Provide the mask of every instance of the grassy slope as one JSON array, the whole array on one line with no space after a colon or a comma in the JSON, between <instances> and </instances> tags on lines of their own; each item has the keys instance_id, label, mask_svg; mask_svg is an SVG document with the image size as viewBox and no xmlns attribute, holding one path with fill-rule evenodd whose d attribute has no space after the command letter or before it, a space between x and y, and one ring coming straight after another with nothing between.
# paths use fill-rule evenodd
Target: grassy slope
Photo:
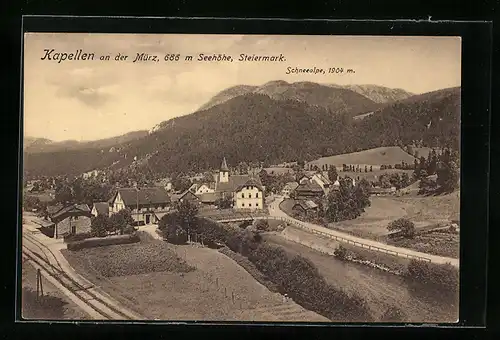
<instances>
[{"instance_id":1,"label":"grassy slope","mask_svg":"<svg viewBox=\"0 0 500 340\"><path fill-rule=\"evenodd\" d=\"M73 267L120 301L150 319L167 320L209 320L216 321L231 320L235 321L256 320L274 321L280 318L279 311L273 311L274 306L279 306L282 302L281 296L271 292L255 281L249 273L229 258L215 250L190 246L174 246L161 241L145 238L140 244L103 247L77 252L63 252ZM120 261L128 264L127 258L132 258L136 268L142 261L144 266L151 267L151 261L160 262L186 262L197 269L188 272L168 271L153 271L147 272L143 270L131 275L106 277L97 268L115 267L116 263L112 258L116 256L120 253ZM292 320L312 321L318 319L312 314L293 303L289 306L283 306L288 310L292 309ZM163 247L163 255L151 257L148 250L152 247ZM92 261L97 259L101 262L98 266ZM232 294L236 295L233 303Z\"/></svg>"},{"instance_id":2,"label":"grassy slope","mask_svg":"<svg viewBox=\"0 0 500 340\"><path fill-rule=\"evenodd\" d=\"M316 160L309 162L314 165L318 165L321 169L322 164L332 164L338 166L342 166L342 164L356 164L372 166L379 166L383 164L395 164L400 163L403 161L410 164L413 164L415 158L404 151L399 147L394 146L392 147L382 147L351 153L320 158Z\"/></svg>"}]
</instances>

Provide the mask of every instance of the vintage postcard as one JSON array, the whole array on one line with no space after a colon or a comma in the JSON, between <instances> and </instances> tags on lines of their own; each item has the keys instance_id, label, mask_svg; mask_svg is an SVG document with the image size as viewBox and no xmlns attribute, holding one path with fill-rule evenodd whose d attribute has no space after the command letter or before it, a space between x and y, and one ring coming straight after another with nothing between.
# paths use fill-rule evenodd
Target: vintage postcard
<instances>
[{"instance_id":1,"label":"vintage postcard","mask_svg":"<svg viewBox=\"0 0 500 340\"><path fill-rule=\"evenodd\" d=\"M25 33L23 54L23 115L22 274L19 291L23 320L118 320L364 323L457 323L459 305L461 45L460 37L393 36L233 35Z\"/></svg>"}]
</instances>

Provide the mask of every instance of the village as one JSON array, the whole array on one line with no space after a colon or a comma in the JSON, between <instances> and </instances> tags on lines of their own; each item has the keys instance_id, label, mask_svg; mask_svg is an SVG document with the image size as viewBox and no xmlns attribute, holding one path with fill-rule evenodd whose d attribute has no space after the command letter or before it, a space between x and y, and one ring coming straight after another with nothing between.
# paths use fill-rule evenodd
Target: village
<instances>
[{"instance_id":1,"label":"village","mask_svg":"<svg viewBox=\"0 0 500 340\"><path fill-rule=\"evenodd\" d=\"M299 250L318 266L332 259L360 264L383 275L403 275L412 263L431 263L458 268L458 242L459 222L458 215L440 216L435 215L443 206L438 204L433 211L423 193L433 178L424 171L426 160L409 165L403 161L392 164L333 164L321 159L309 162L287 162L266 167L256 163L232 165L223 155L220 168L202 173L180 174L173 178L164 178L151 181L123 180L112 185L105 171L93 170L72 178L49 178L26 181L23 220L23 244L29 253L55 259L53 263L75 283L83 281L92 287L111 271L118 270L130 275L141 274L143 270L157 272L165 269L157 249L150 247L165 247L162 252L176 254L182 263L200 268L200 255L221 263L220 256L228 256L251 276L240 283L241 289L255 279L272 291L272 284L261 278L258 270L240 256L251 256L240 247L246 242L262 247L269 245L293 252ZM232 317L256 320L282 320L292 318L311 320L333 319L332 311L303 309L303 296L295 296L293 302L288 302L287 293L279 290L278 296L284 296L278 311L266 306L264 312L257 312L240 301L238 311L225 312L224 318ZM127 293L116 293L131 283L111 284L106 278L105 293L114 292L114 301L101 294L97 300L117 305L113 311L126 310L129 318L150 318L154 316L121 300ZM402 319L400 307L384 307L376 312L381 318ZM156 315L167 319L168 308L158 307L163 311ZM231 293L232 305L240 298L236 290ZM222 287L217 279L209 279L218 289ZM356 311L365 319L372 312ZM101 274L97 276L94 261L98 261ZM212 265L203 264L203 271L215 269ZM123 258L119 264L106 258ZM233 241L238 233L245 241ZM228 265L224 270L230 276L229 272L234 265ZM459 208L446 207L444 211L449 212ZM194 254L203 250L217 253ZM429 152L428 160L439 154ZM105 314L99 313L93 318L103 318ZM378 153L394 152L385 148ZM75 289L60 287L70 293ZM116 277L132 277L123 273ZM199 276L194 281L200 284Z\"/></svg>"},{"instance_id":2,"label":"village","mask_svg":"<svg viewBox=\"0 0 500 340\"><path fill-rule=\"evenodd\" d=\"M287 199L293 198L294 202L293 209L295 216L317 216L321 201L332 191L339 189L341 177L349 179L354 187L360 179L359 173L364 177L373 171L373 165L368 166L352 165L326 170L324 165L322 171L315 165L308 164L308 170L299 167L296 162L280 164L266 168L233 167L231 171L224 157L219 171L185 176L180 184L186 187L186 181L189 186L185 189L176 188L168 178L161 179L150 186L139 186L136 181L131 187L117 186L112 195L106 201L98 201L87 204L83 202L57 202L57 204L37 207L37 202L31 210L43 217L39 222L44 232L55 238L62 238L66 236L91 232L91 218L100 215L111 216L125 209L129 211L133 221L133 226L154 225L179 202L187 201L200 206L202 212L209 214L219 211L220 214L231 212L261 214L266 211L266 196L277 195ZM44 192L49 201L54 199L55 179L47 191L38 189L40 181L35 180L27 182L26 187L27 194L33 194L35 198ZM370 194L375 195L395 195L400 193L398 188L392 184L383 186L370 184ZM100 177L102 171L94 170L81 174L81 180L86 181L98 179L103 183L106 179ZM372 180L376 179L378 175L372 175ZM264 187L263 180L270 186ZM338 176L338 172L348 174ZM380 173L380 165L376 171Z\"/></svg>"}]
</instances>

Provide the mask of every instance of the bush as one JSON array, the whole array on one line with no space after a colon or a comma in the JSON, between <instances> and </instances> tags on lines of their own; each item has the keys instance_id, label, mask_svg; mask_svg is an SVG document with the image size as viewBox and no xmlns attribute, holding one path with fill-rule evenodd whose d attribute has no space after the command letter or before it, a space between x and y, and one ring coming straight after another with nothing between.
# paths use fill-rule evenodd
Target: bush
<instances>
[{"instance_id":1,"label":"bush","mask_svg":"<svg viewBox=\"0 0 500 340\"><path fill-rule=\"evenodd\" d=\"M349 295L345 292L327 284L313 263L299 255L294 256L290 259L287 254L282 248L265 244L259 244L256 249L251 252L248 258L263 273L273 282L277 285L282 293L286 293L298 303L306 308L313 310L332 320L359 321L368 321L372 320L369 310L364 299L355 295Z\"/></svg>"},{"instance_id":2,"label":"bush","mask_svg":"<svg viewBox=\"0 0 500 340\"><path fill-rule=\"evenodd\" d=\"M334 251L334 256L338 257L340 259L344 260L347 258L348 254L348 252L346 248L341 245L339 245Z\"/></svg>"},{"instance_id":3,"label":"bush","mask_svg":"<svg viewBox=\"0 0 500 340\"><path fill-rule=\"evenodd\" d=\"M431 285L446 294L455 294L458 292L459 284L459 270L450 264L438 264L416 260L411 260L405 274L406 278L419 281L420 283Z\"/></svg>"},{"instance_id":4,"label":"bush","mask_svg":"<svg viewBox=\"0 0 500 340\"><path fill-rule=\"evenodd\" d=\"M64 238L64 242L68 243L71 242L79 241L87 239L93 237L92 234L93 233L88 232L86 233L73 234L65 235Z\"/></svg>"},{"instance_id":5,"label":"bush","mask_svg":"<svg viewBox=\"0 0 500 340\"><path fill-rule=\"evenodd\" d=\"M91 222L91 230L92 236L97 237L105 237L110 229L110 221L108 217L104 215L99 215L95 217L92 217Z\"/></svg>"},{"instance_id":6,"label":"bush","mask_svg":"<svg viewBox=\"0 0 500 340\"><path fill-rule=\"evenodd\" d=\"M273 292L279 292L279 287L271 281L268 277L258 270L256 266L247 258L231 250L227 247L224 247L218 251L229 257L242 267L254 278L260 283L266 287Z\"/></svg>"},{"instance_id":7,"label":"bush","mask_svg":"<svg viewBox=\"0 0 500 340\"><path fill-rule=\"evenodd\" d=\"M107 246L112 245L125 244L136 243L140 241L139 235L135 234L130 235L124 235L112 236L104 238L91 238L79 241L71 242L67 244L67 249L73 251L88 248Z\"/></svg>"},{"instance_id":8,"label":"bush","mask_svg":"<svg viewBox=\"0 0 500 340\"><path fill-rule=\"evenodd\" d=\"M406 238L413 238L415 235L416 231L414 223L405 218L401 218L391 222L386 228L390 231L398 231L401 235L402 236Z\"/></svg>"},{"instance_id":9,"label":"bush","mask_svg":"<svg viewBox=\"0 0 500 340\"><path fill-rule=\"evenodd\" d=\"M134 226L128 225L125 229L124 227L123 234L128 235L134 234L136 232L136 228Z\"/></svg>"}]
</instances>

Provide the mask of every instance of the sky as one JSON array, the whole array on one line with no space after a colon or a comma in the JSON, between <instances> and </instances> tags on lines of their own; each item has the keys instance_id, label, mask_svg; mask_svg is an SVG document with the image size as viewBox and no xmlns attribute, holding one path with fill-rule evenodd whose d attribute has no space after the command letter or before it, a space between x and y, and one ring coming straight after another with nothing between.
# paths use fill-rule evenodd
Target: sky
<instances>
[{"instance_id":1,"label":"sky","mask_svg":"<svg viewBox=\"0 0 500 340\"><path fill-rule=\"evenodd\" d=\"M116 136L132 131L150 129L160 122L194 112L220 91L235 85L261 85L269 81L282 80L289 82L306 81L341 85L356 84L373 84L420 93L461 85L461 41L459 37L328 36L191 35L168 34L156 35L57 33L26 33L24 43L24 136L47 138L55 141L70 140L94 140ZM331 67L353 69L356 73L330 74L286 74L288 67L327 69ZM50 55L55 58L55 53L74 53L78 50L96 55L94 60L42 60L46 49L55 51ZM237 60L241 53L272 56L283 54L285 61L279 62L260 61L242 62ZM233 62L196 61L200 52L206 55L223 54L232 56ZM158 61L133 62L138 52L158 56ZM169 53L180 54L179 61L164 61L163 57ZM115 55L129 55L127 60L115 61ZM183 60L186 55L193 55L193 61ZM111 60L100 60L99 56L109 56Z\"/></svg>"}]
</instances>

